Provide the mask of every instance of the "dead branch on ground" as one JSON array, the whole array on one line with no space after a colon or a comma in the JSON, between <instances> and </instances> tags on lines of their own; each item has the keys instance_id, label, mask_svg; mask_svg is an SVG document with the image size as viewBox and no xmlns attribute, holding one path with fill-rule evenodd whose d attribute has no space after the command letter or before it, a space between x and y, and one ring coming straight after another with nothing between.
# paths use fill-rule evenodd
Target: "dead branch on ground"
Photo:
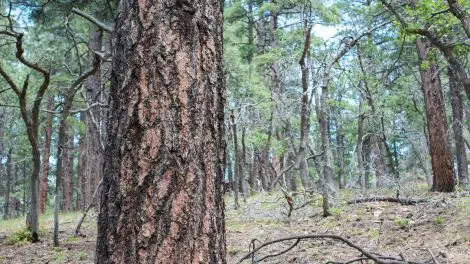
<instances>
[{"instance_id":1,"label":"dead branch on ground","mask_svg":"<svg viewBox=\"0 0 470 264\"><path fill-rule=\"evenodd\" d=\"M414 205L420 203L424 203L428 202L427 200L423 199L408 199L404 198L386 197L367 197L369 198L364 198L356 199L348 201L348 205L360 203L375 202L379 201L400 203L402 205Z\"/></svg>"},{"instance_id":2,"label":"dead branch on ground","mask_svg":"<svg viewBox=\"0 0 470 264\"><path fill-rule=\"evenodd\" d=\"M258 239L251 240L250 245L250 251L239 260L236 264L240 264L246 260L251 259L251 263L258 263L269 258L279 256L286 253L291 250L303 240L314 239L333 239L342 242L350 247L355 249L361 253L361 256L345 262L336 262L332 261L326 262L332 264L343 264L356 262L366 260L371 260L379 264L424 264L431 261L435 261L435 257L429 261L417 262L406 260L402 253L398 257L386 256L376 253L370 252L359 246L347 239L337 235L327 234L312 234L310 235L305 235L293 236L277 239L263 243L257 247L255 247L255 243ZM287 248L279 252L267 255L260 258L259 259L255 258L255 254L263 248L275 244L289 241L294 241Z\"/></svg>"}]
</instances>

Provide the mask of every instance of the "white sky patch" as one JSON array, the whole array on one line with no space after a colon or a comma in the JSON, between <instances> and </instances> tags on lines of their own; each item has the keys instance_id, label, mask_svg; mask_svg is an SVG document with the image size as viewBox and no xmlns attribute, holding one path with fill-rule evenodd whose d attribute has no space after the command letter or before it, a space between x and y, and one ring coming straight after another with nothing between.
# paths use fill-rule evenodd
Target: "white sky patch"
<instances>
[{"instance_id":1,"label":"white sky patch","mask_svg":"<svg viewBox=\"0 0 470 264\"><path fill-rule=\"evenodd\" d=\"M337 34L338 30L337 28L332 26L328 26L316 24L313 28L314 35L322 38L325 40L327 40L331 38L336 34Z\"/></svg>"}]
</instances>

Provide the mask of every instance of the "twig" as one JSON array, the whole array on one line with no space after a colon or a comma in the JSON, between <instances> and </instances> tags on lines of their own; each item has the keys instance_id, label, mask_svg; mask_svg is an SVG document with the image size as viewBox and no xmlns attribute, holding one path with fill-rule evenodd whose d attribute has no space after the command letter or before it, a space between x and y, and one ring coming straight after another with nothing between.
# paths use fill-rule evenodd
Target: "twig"
<instances>
[{"instance_id":1,"label":"twig","mask_svg":"<svg viewBox=\"0 0 470 264\"><path fill-rule=\"evenodd\" d=\"M295 247L300 241L300 239L297 239L293 244L286 249L280 252L273 254L265 256L262 258L257 261L260 262L266 259L271 257L275 257L286 253ZM253 255L254 257L254 254Z\"/></svg>"},{"instance_id":2,"label":"twig","mask_svg":"<svg viewBox=\"0 0 470 264\"><path fill-rule=\"evenodd\" d=\"M431 256L434 263L435 264L439 264L438 260L436 258L430 248L427 248L427 249L429 252Z\"/></svg>"}]
</instances>

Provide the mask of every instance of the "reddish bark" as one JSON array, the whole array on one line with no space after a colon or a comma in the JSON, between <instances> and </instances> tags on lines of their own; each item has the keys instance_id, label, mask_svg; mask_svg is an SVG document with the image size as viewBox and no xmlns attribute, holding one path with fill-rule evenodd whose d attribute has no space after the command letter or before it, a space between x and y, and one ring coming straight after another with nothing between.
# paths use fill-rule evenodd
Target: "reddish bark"
<instances>
[{"instance_id":1,"label":"reddish bark","mask_svg":"<svg viewBox=\"0 0 470 264\"><path fill-rule=\"evenodd\" d=\"M72 210L72 200L73 178L73 159L74 151L73 136L70 128L68 128L67 135L66 143L64 151L64 157L62 161L63 163L63 173L62 171L63 178L62 185L63 195L62 206L62 210L67 211Z\"/></svg>"},{"instance_id":2,"label":"reddish bark","mask_svg":"<svg viewBox=\"0 0 470 264\"><path fill-rule=\"evenodd\" d=\"M433 190L440 192L452 192L455 188L454 184L452 156L448 142L448 133L444 102L441 87L440 77L436 63L430 55L432 47L431 42L425 38L418 38L416 44L418 52L418 57L420 64L421 86L424 98L429 135L430 150L433 174Z\"/></svg>"},{"instance_id":3,"label":"reddish bark","mask_svg":"<svg viewBox=\"0 0 470 264\"><path fill-rule=\"evenodd\" d=\"M98 220L97 263L225 263L225 239L223 189L223 172L225 160L224 121L225 92L222 62L222 1L215 0L203 1L129 1L121 1L116 23L115 53L111 78L110 103L99 219Z\"/></svg>"},{"instance_id":4,"label":"reddish bark","mask_svg":"<svg viewBox=\"0 0 470 264\"><path fill-rule=\"evenodd\" d=\"M49 164L49 160L51 147L52 125L52 113L48 112L47 114L44 131L44 141L42 157L41 179L40 192L40 213L44 215L46 208L47 196L48 186ZM51 112L53 109L53 105L54 97L49 95L47 103L47 109Z\"/></svg>"}]
</instances>

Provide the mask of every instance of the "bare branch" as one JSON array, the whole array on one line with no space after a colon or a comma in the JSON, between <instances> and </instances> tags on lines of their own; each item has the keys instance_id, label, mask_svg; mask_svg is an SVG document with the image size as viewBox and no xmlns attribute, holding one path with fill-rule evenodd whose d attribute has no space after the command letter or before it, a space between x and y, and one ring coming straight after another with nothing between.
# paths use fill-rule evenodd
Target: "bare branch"
<instances>
[{"instance_id":1,"label":"bare branch","mask_svg":"<svg viewBox=\"0 0 470 264\"><path fill-rule=\"evenodd\" d=\"M109 33L113 33L114 29L110 27L101 22L97 19L90 15L76 8L72 8L72 12L86 19L100 28L100 29Z\"/></svg>"},{"instance_id":2,"label":"bare branch","mask_svg":"<svg viewBox=\"0 0 470 264\"><path fill-rule=\"evenodd\" d=\"M357 250L365 257L369 259L374 261L379 264L397 264L414 263L416 262L405 261L393 258L386 257L386 259L380 256L376 256L372 253L369 252L347 239L337 235L325 234L313 234L309 235L292 236L278 239L263 243L259 246L251 251L240 259L237 263L238 264L242 263L244 260L248 259L261 249L267 246L285 241L296 240L297 242L294 244L298 244L298 241L309 239L323 239L327 238L340 241ZM284 253L288 251L285 250ZM288 248L289 250L292 248Z\"/></svg>"}]
</instances>

